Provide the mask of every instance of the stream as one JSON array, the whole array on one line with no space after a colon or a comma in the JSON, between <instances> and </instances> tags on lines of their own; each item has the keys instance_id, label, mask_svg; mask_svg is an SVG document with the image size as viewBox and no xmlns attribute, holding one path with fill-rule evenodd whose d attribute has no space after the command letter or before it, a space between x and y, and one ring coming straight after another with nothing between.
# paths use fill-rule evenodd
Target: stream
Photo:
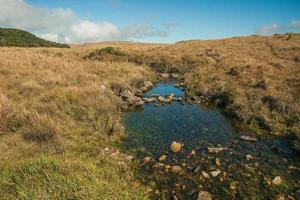
<instances>
[{"instance_id":1,"label":"stream","mask_svg":"<svg viewBox=\"0 0 300 200\"><path fill-rule=\"evenodd\" d=\"M142 182L153 187L152 199L197 199L199 191L205 191L210 193L214 199L275 199L283 196L287 199L296 199L300 188L300 162L299 155L292 149L288 140L283 138L265 135L258 135L244 128L234 126L231 120L227 118L217 109L198 104L189 103L178 101L172 101L171 103L163 105L152 103L145 104L142 109L137 109L131 112L127 113L123 121L127 133L122 142L122 147L128 152L132 153L141 162L137 175ZM174 87L176 80L169 80L165 82L160 82L144 95L149 98L154 94L166 96L173 92L175 98L183 97L185 93L183 89ZM174 154L170 149L170 144L174 141L183 144L182 150ZM207 151L210 147L222 149L219 153L214 153ZM241 136L249 136L257 141L241 140Z\"/></svg>"}]
</instances>

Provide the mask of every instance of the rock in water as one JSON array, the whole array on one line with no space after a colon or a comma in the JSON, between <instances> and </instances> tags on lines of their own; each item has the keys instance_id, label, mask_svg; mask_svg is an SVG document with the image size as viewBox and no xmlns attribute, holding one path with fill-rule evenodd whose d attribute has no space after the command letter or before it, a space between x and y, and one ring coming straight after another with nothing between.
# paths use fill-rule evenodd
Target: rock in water
<instances>
[{"instance_id":1,"label":"rock in water","mask_svg":"<svg viewBox=\"0 0 300 200\"><path fill-rule=\"evenodd\" d=\"M249 142L254 142L258 140L254 137L248 136L240 136L241 139Z\"/></svg>"},{"instance_id":2,"label":"rock in water","mask_svg":"<svg viewBox=\"0 0 300 200\"><path fill-rule=\"evenodd\" d=\"M209 147L207 148L209 153L218 153L227 149L228 148L222 147Z\"/></svg>"},{"instance_id":3,"label":"rock in water","mask_svg":"<svg viewBox=\"0 0 300 200\"><path fill-rule=\"evenodd\" d=\"M209 192L205 191L199 191L198 195L197 200L212 200L212 196Z\"/></svg>"},{"instance_id":4,"label":"rock in water","mask_svg":"<svg viewBox=\"0 0 300 200\"><path fill-rule=\"evenodd\" d=\"M144 85L146 86L144 86L147 90L153 87L153 83L149 81L145 81Z\"/></svg>"},{"instance_id":5,"label":"rock in water","mask_svg":"<svg viewBox=\"0 0 300 200\"><path fill-rule=\"evenodd\" d=\"M280 176L276 176L272 181L272 184L275 185L280 185L282 182L282 180Z\"/></svg>"},{"instance_id":6,"label":"rock in water","mask_svg":"<svg viewBox=\"0 0 300 200\"><path fill-rule=\"evenodd\" d=\"M167 159L167 156L165 155L163 155L159 157L159 161L163 161Z\"/></svg>"},{"instance_id":7,"label":"rock in water","mask_svg":"<svg viewBox=\"0 0 300 200\"><path fill-rule=\"evenodd\" d=\"M219 170L215 170L217 171L211 171L211 175L214 177L216 177L222 172Z\"/></svg>"},{"instance_id":8,"label":"rock in water","mask_svg":"<svg viewBox=\"0 0 300 200\"><path fill-rule=\"evenodd\" d=\"M182 145L181 144L174 141L174 143L173 141L171 145L170 146L171 151L172 149L172 152L176 153L180 151L182 147Z\"/></svg>"},{"instance_id":9,"label":"rock in water","mask_svg":"<svg viewBox=\"0 0 300 200\"><path fill-rule=\"evenodd\" d=\"M209 174L204 171L202 171L202 175L203 177L208 179L209 178L210 178Z\"/></svg>"},{"instance_id":10,"label":"rock in water","mask_svg":"<svg viewBox=\"0 0 300 200\"><path fill-rule=\"evenodd\" d=\"M159 95L158 99L160 102L165 103L169 103L169 100L167 98L160 96Z\"/></svg>"},{"instance_id":11,"label":"rock in water","mask_svg":"<svg viewBox=\"0 0 300 200\"><path fill-rule=\"evenodd\" d=\"M133 97L128 98L128 101L131 106L141 106L145 103L144 102L141 98L136 96L131 96Z\"/></svg>"},{"instance_id":12,"label":"rock in water","mask_svg":"<svg viewBox=\"0 0 300 200\"><path fill-rule=\"evenodd\" d=\"M220 167L221 166L221 162L219 158L216 158L215 161L216 166Z\"/></svg>"},{"instance_id":13,"label":"rock in water","mask_svg":"<svg viewBox=\"0 0 300 200\"><path fill-rule=\"evenodd\" d=\"M169 78L170 76L170 74L166 73L162 73L161 76L161 78Z\"/></svg>"},{"instance_id":14,"label":"rock in water","mask_svg":"<svg viewBox=\"0 0 300 200\"><path fill-rule=\"evenodd\" d=\"M183 169L179 166L172 166L171 168L171 172L176 173L180 173L182 170Z\"/></svg>"}]
</instances>

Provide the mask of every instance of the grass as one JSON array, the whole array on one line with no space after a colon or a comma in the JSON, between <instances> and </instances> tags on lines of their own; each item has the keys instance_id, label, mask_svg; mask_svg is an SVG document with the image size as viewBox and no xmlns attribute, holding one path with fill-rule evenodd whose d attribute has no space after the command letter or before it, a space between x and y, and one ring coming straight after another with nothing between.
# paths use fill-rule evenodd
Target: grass
<instances>
[{"instance_id":1,"label":"grass","mask_svg":"<svg viewBox=\"0 0 300 200\"><path fill-rule=\"evenodd\" d=\"M52 48L0 48L0 160L0 197L6 199L148 199L149 186L139 182L135 169L136 163L127 159L128 155L118 152L118 143L125 131L121 123L123 101L114 93L123 89L135 89L147 80L154 81L156 77L154 70L161 72L178 72L189 95L204 95L229 115L241 121L258 132L268 132L279 135L293 134L300 139L299 69L300 34L267 37L255 36L221 40L199 41L183 41L172 45L158 44L114 43L104 43L72 46L68 49Z\"/></svg>"}]
</instances>

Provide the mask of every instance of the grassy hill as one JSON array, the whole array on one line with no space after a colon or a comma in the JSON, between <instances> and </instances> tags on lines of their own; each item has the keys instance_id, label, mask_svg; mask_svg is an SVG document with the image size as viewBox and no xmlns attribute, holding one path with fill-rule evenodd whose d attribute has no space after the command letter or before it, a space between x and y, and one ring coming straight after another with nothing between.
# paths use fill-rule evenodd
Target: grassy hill
<instances>
[{"instance_id":1,"label":"grassy hill","mask_svg":"<svg viewBox=\"0 0 300 200\"><path fill-rule=\"evenodd\" d=\"M50 47L65 48L69 48L70 47L66 44L62 44L49 41L40 38L26 31L16 29L4 28L0 28L0 47L6 46L9 47Z\"/></svg>"}]
</instances>

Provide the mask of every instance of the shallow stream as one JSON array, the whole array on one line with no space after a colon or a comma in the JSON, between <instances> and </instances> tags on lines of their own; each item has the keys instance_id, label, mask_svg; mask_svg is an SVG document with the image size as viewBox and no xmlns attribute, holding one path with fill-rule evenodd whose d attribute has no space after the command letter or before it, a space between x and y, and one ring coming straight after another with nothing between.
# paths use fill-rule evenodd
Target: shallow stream
<instances>
[{"instance_id":1,"label":"shallow stream","mask_svg":"<svg viewBox=\"0 0 300 200\"><path fill-rule=\"evenodd\" d=\"M296 191L300 189L300 162L299 155L291 147L287 139L268 136L259 136L243 128L235 128L230 120L220 113L218 109L196 104L174 101L170 104L158 106L153 103L145 104L143 108L128 113L124 119L127 136L123 142L124 149L134 154L142 163L138 172L143 182L153 186L153 199L197 199L198 191L207 191L213 195L214 199L272 199L281 195L292 199L297 197ZM172 80L165 82L160 82L144 96L149 97L153 94L159 94L164 97L172 93L176 98L184 96L184 90L173 86L177 81ZM174 141L182 143L183 147L179 153L173 153L170 149L170 144ZM208 147L220 147L225 149L218 153L208 153ZM246 135L257 138L257 141L251 142L243 140L239 137ZM170 166L180 166L180 172L172 172ZM277 185L273 181L275 177L280 177L281 183ZM153 159L143 163L143 158L149 156ZM166 155L166 159L158 160L161 155ZM213 172L219 173L215 178Z\"/></svg>"}]
</instances>

